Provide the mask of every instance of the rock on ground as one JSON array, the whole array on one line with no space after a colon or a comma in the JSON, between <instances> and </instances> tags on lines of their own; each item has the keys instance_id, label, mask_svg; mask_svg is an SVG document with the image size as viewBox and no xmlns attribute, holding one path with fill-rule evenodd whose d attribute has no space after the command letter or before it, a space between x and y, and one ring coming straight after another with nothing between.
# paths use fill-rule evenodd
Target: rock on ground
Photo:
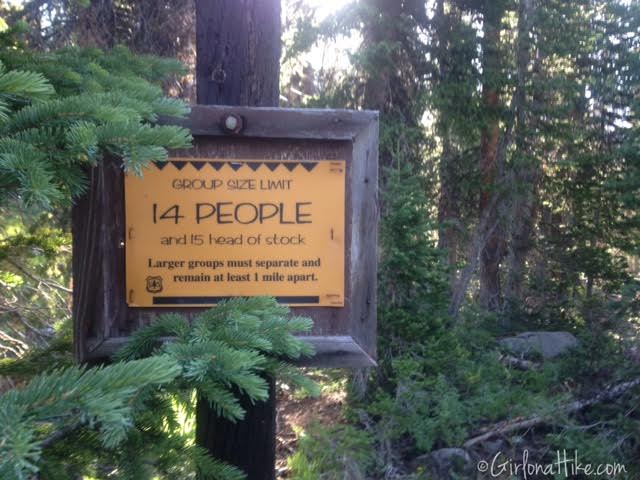
<instances>
[{"instance_id":1,"label":"rock on ground","mask_svg":"<svg viewBox=\"0 0 640 480\"><path fill-rule=\"evenodd\" d=\"M537 354L541 355L543 359L552 359L565 353L569 350L576 347L579 343L577 338L569 332L561 331L535 331L533 332L525 332L513 337L507 337L499 340L500 345L515 354L527 357Z\"/></svg>"},{"instance_id":2,"label":"rock on ground","mask_svg":"<svg viewBox=\"0 0 640 480\"><path fill-rule=\"evenodd\" d=\"M459 448L443 448L418 457L413 461L411 466L414 472L425 475L425 478L431 478L441 480L451 480L459 478L475 478L475 473L472 458L466 450Z\"/></svg>"}]
</instances>

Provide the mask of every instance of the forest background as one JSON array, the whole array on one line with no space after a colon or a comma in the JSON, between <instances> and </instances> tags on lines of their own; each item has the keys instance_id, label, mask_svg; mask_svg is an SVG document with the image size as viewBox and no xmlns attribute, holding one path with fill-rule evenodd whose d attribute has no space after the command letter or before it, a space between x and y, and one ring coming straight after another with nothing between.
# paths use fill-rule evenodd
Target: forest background
<instances>
[{"instance_id":1,"label":"forest background","mask_svg":"<svg viewBox=\"0 0 640 480\"><path fill-rule=\"evenodd\" d=\"M331 421L299 427L281 470L282 478L476 478L478 460L520 461L524 451L539 464L553 463L557 451L577 452L582 463L625 465L621 478L640 478L640 353L638 342L640 295L640 124L640 3L622 0L359 0L325 15L303 0L282 0L281 107L371 108L380 111L381 223L378 368L355 372L312 372L327 395L340 391L345 405ZM288 321L283 311L271 303L230 305L227 313L247 322L254 348L247 352L223 329L205 333L169 317L162 328L181 335L183 341L142 362L126 383L113 381L121 372L104 369L102 383L86 378L86 391L74 403L58 398L60 410L77 409L72 415L51 411L51 403L43 402L39 417L32 415L46 382L60 382L60 370L20 390L35 373L70 365L70 204L85 188L84 168L115 152L134 171L190 139L178 128L152 126L158 114L184 115L188 107L175 98L194 99L194 5L188 0L87 2L32 0L2 7L0 102L0 351L1 359L0 449L11 472L39 472L45 478L189 477L197 470L214 478L240 478L240 473L210 460L189 441L189 387L205 390L224 416L242 416L222 386L234 384L258 398L265 393L258 374L263 371L283 373L281 388L289 382L309 384L288 366L269 363L267 353L294 357L308 352L297 342L276 346L276 337L252 322L251 307L289 334L309 328L305 321ZM222 362L214 384L197 382L208 377L193 366L207 348L216 348L242 370L231 375ZM138 348L121 354L124 361L143 354L162 329L139 336ZM125 453L143 449L151 433L158 446L132 462ZM88 405L87 396L101 387L106 402ZM66 370L68 382L84 382L81 370Z\"/></svg>"}]
</instances>

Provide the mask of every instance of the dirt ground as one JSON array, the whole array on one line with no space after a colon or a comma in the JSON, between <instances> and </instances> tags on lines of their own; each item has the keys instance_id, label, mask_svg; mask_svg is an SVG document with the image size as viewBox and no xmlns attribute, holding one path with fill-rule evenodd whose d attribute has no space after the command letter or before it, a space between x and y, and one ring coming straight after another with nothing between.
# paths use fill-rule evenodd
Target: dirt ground
<instances>
[{"instance_id":1,"label":"dirt ground","mask_svg":"<svg viewBox=\"0 0 640 480\"><path fill-rule=\"evenodd\" d=\"M298 432L305 430L310 423L314 421L323 424L336 424L344 421L342 409L346 396L345 389L326 391L318 398L302 398L298 395L294 394L285 386L279 385L277 393L278 410L277 415L276 473L278 479L290 479L287 458L295 453L298 440Z\"/></svg>"}]
</instances>

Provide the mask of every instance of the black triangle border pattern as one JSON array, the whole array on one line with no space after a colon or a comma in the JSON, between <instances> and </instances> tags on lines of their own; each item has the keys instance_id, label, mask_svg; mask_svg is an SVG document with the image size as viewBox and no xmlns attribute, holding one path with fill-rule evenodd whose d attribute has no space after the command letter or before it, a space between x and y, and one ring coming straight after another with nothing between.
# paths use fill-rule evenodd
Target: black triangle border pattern
<instances>
[{"instance_id":1,"label":"black triangle border pattern","mask_svg":"<svg viewBox=\"0 0 640 480\"><path fill-rule=\"evenodd\" d=\"M262 161L247 160L235 161L207 161L195 159L193 160L169 160L165 161L153 161L152 164L160 171L169 165L173 167L174 171L181 171L188 163L198 171L205 171L207 166L216 171L220 171L223 167L228 167L236 172L245 168L254 172L263 167L269 169L272 173L282 166L282 169L286 172L291 172L299 167L309 172L313 171L319 162L317 161L299 161L295 162L287 161L274 161L270 160Z\"/></svg>"}]
</instances>

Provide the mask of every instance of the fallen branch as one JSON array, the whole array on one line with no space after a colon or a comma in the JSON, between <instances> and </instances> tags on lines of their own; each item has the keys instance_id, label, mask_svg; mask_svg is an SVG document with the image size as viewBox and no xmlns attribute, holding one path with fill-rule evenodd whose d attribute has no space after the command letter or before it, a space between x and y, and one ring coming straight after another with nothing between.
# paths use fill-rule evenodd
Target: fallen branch
<instances>
[{"instance_id":1,"label":"fallen branch","mask_svg":"<svg viewBox=\"0 0 640 480\"><path fill-rule=\"evenodd\" d=\"M527 419L508 422L503 422L492 427L486 432L470 439L465 442L463 446L468 449L479 443L494 437L529 428L546 423L552 423L556 415L537 415ZM609 387L595 396L591 398L583 400L578 400L565 404L558 409L556 413L572 414L596 404L612 400L622 395L628 391L640 385L640 377L631 381L625 382Z\"/></svg>"}]
</instances>

